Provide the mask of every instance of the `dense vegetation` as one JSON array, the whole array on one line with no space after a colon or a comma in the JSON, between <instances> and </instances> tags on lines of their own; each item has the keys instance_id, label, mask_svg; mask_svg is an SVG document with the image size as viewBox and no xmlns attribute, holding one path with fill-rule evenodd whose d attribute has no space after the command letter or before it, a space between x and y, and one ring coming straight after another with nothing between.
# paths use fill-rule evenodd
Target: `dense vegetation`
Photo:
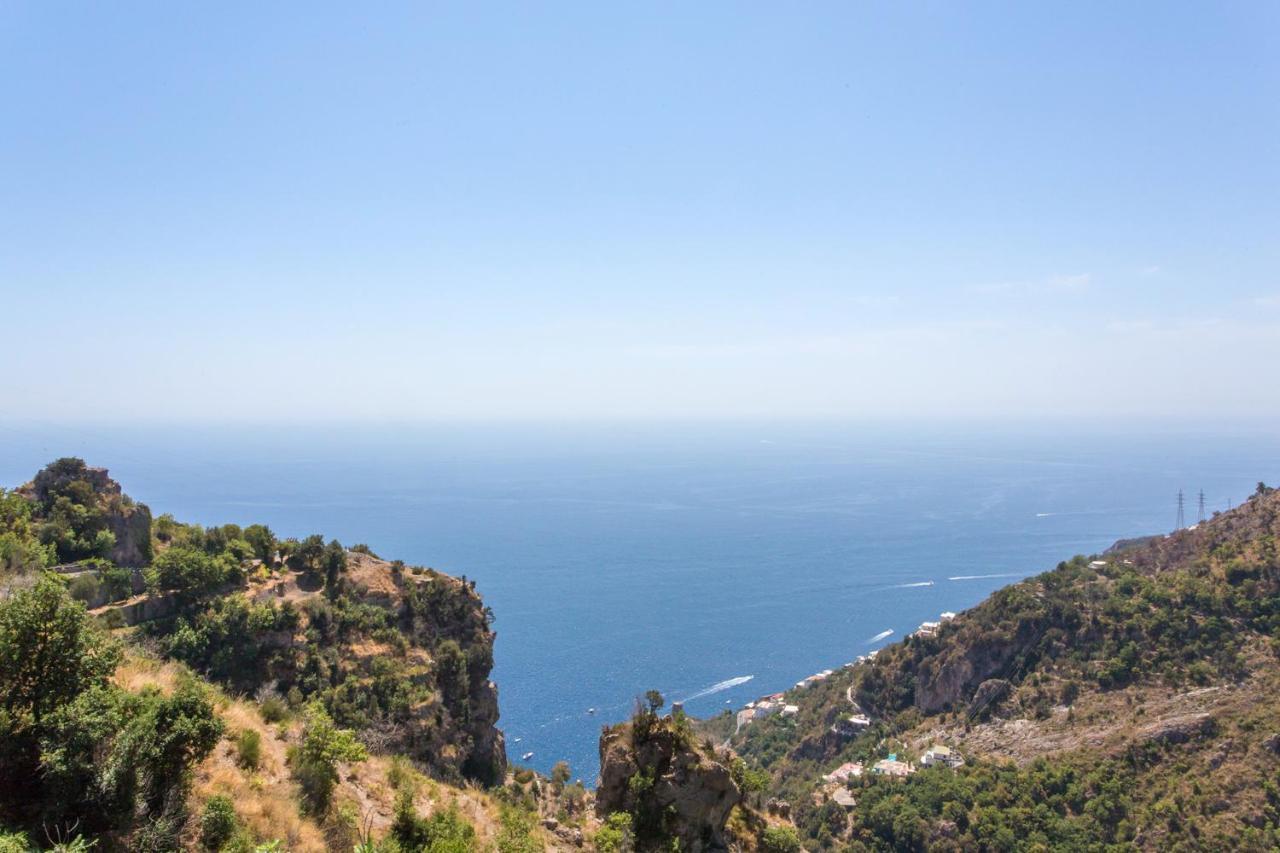
<instances>
[{"instance_id":1,"label":"dense vegetation","mask_svg":"<svg viewBox=\"0 0 1280 853\"><path fill-rule=\"evenodd\" d=\"M392 852L477 850L482 845L475 829L453 809L418 816L413 804L424 769L442 780L501 782L505 763L487 676L492 664L491 616L469 584L428 570L379 561L365 545L349 549L319 536L281 540L265 525L202 527L151 513L125 496L104 471L67 458L51 464L29 485L0 495L0 689L0 851L34 849L46 843L68 849L172 850L194 844L213 851L283 850L282 843L250 834L234 798L217 793L191 809L192 772L226 735L239 773L250 779L263 766L266 739L288 743L286 769L300 815L311 815L340 848ZM405 796L392 830L376 839L347 805L334 804L342 770L376 754L408 753L419 770L399 769L395 784ZM543 849L529 801L508 796L497 837L498 849L515 852ZM127 689L113 680L125 656L185 663L173 684ZM258 726L229 731L218 707L229 699L208 681L254 699L247 713L261 717Z\"/></svg>"},{"instance_id":2,"label":"dense vegetation","mask_svg":"<svg viewBox=\"0 0 1280 853\"><path fill-rule=\"evenodd\" d=\"M802 708L795 719L771 718L753 724L732 740L744 758L770 771L770 793L795 804L793 816L808 843L825 849L909 850L1156 849L1271 849L1280 841L1280 710L1270 699L1280 681L1280 495L1261 485L1252 501L1195 529L1155 538L1097 558L1077 557L1042 575L1004 589L943 627L935 636L914 636L792 697ZM945 738L977 744L964 767L921 770L903 781L868 773L850 783L858 805L850 810L831 800L820 775L849 760L871 764L891 751L917 756L922 744ZM1020 731L1033 733L1022 764L1011 764L999 749L1009 721L1024 721ZM875 724L859 734L841 734L833 724L850 711L848 690ZM1106 737L1106 752L1083 745ZM1039 725L1046 731L1041 748L1034 745ZM1221 697L1202 706L1194 696Z\"/></svg>"},{"instance_id":3,"label":"dense vegetation","mask_svg":"<svg viewBox=\"0 0 1280 853\"><path fill-rule=\"evenodd\" d=\"M207 755L221 735L222 727L203 688L194 680L183 683L170 697L155 692L127 693L108 681L119 659L119 647L92 624L82 604L72 600L55 578L43 578L0 603L0 822L38 836L47 832L129 838L134 850L173 850L185 816L186 787L191 766Z\"/></svg>"}]
</instances>

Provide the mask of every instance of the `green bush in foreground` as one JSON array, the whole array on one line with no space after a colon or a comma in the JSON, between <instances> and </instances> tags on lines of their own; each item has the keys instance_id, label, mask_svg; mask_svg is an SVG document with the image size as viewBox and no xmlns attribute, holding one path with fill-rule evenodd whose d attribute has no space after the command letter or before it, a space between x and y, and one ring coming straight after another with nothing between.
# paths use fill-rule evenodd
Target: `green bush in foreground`
<instances>
[{"instance_id":1,"label":"green bush in foreground","mask_svg":"<svg viewBox=\"0 0 1280 853\"><path fill-rule=\"evenodd\" d=\"M238 823L232 801L226 795L218 795L211 798L206 804L200 820L200 842L206 849L215 851L220 850L234 836Z\"/></svg>"}]
</instances>

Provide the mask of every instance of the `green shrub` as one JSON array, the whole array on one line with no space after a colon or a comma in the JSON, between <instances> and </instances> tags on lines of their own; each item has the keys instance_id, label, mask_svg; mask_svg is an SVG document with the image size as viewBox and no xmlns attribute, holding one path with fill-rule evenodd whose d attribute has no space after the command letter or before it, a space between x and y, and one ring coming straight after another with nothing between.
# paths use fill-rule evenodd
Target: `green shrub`
<instances>
[{"instance_id":1,"label":"green shrub","mask_svg":"<svg viewBox=\"0 0 1280 853\"><path fill-rule=\"evenodd\" d=\"M101 589L107 601L119 601L129 597L132 592L132 576L130 570L110 565L99 567L97 574Z\"/></svg>"},{"instance_id":2,"label":"green shrub","mask_svg":"<svg viewBox=\"0 0 1280 853\"><path fill-rule=\"evenodd\" d=\"M25 833L19 833L0 832L0 853L27 853L33 849Z\"/></svg>"},{"instance_id":3,"label":"green shrub","mask_svg":"<svg viewBox=\"0 0 1280 853\"><path fill-rule=\"evenodd\" d=\"M284 719L288 713L288 706L281 697L272 695L265 698L260 705L260 712L264 720L270 723L277 723Z\"/></svg>"},{"instance_id":4,"label":"green shrub","mask_svg":"<svg viewBox=\"0 0 1280 853\"><path fill-rule=\"evenodd\" d=\"M246 729L241 731L237 737L236 746L239 765L246 769L255 770L259 767L261 756L261 736L256 730Z\"/></svg>"},{"instance_id":5,"label":"green shrub","mask_svg":"<svg viewBox=\"0 0 1280 853\"><path fill-rule=\"evenodd\" d=\"M235 834L238 822L232 801L226 795L216 795L207 802L200 819L200 843L208 850L220 850Z\"/></svg>"},{"instance_id":6,"label":"green shrub","mask_svg":"<svg viewBox=\"0 0 1280 853\"><path fill-rule=\"evenodd\" d=\"M499 853L539 853L545 848L536 831L536 815L532 812L506 805L501 811L500 828L496 844Z\"/></svg>"},{"instance_id":7,"label":"green shrub","mask_svg":"<svg viewBox=\"0 0 1280 853\"><path fill-rule=\"evenodd\" d=\"M768 853L798 853L801 849L801 843L795 830L791 827L774 825L766 828L761 837L762 849Z\"/></svg>"},{"instance_id":8,"label":"green shrub","mask_svg":"<svg viewBox=\"0 0 1280 853\"><path fill-rule=\"evenodd\" d=\"M387 773L387 781L393 790L398 791L412 787L412 771L407 759L401 755L394 755L391 760Z\"/></svg>"},{"instance_id":9,"label":"green shrub","mask_svg":"<svg viewBox=\"0 0 1280 853\"><path fill-rule=\"evenodd\" d=\"M331 801L333 789L338 780L337 765L341 762L363 761L368 755L351 730L338 729L321 704L313 703L307 709L301 745L292 749L289 757L294 777L301 786L307 810L314 815L327 813Z\"/></svg>"},{"instance_id":10,"label":"green shrub","mask_svg":"<svg viewBox=\"0 0 1280 853\"><path fill-rule=\"evenodd\" d=\"M108 629L118 629L126 627L126 620L122 612L118 609L112 609L105 612L101 618L101 624Z\"/></svg>"},{"instance_id":11,"label":"green shrub","mask_svg":"<svg viewBox=\"0 0 1280 853\"><path fill-rule=\"evenodd\" d=\"M609 815L604 824L595 834L593 840L598 853L621 853L632 848L633 843L632 816L625 812L614 812Z\"/></svg>"},{"instance_id":12,"label":"green shrub","mask_svg":"<svg viewBox=\"0 0 1280 853\"><path fill-rule=\"evenodd\" d=\"M476 849L475 830L459 813L455 807L437 812L425 819L419 816L415 810L410 792L402 791L397 799L395 817L390 830L390 836L402 851L421 851L425 853L470 853Z\"/></svg>"},{"instance_id":13,"label":"green shrub","mask_svg":"<svg viewBox=\"0 0 1280 853\"><path fill-rule=\"evenodd\" d=\"M100 583L95 575L86 573L75 577L69 585L68 590L72 598L85 604L91 606L95 603L99 593Z\"/></svg>"}]
</instances>

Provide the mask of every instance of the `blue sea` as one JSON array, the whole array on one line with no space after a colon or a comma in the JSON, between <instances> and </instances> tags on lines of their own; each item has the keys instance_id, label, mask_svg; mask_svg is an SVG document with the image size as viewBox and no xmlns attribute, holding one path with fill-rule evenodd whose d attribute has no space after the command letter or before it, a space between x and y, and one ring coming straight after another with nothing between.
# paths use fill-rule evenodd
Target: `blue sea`
<instances>
[{"instance_id":1,"label":"blue sea","mask_svg":"<svg viewBox=\"0 0 1280 853\"><path fill-rule=\"evenodd\" d=\"M472 578L496 614L496 671L509 756L544 771L563 758L588 785L596 778L598 728L627 715L636 696L654 687L698 715L711 715L893 641L941 612L971 607L994 590L1078 553L1097 553L1117 539L1172 530L1178 490L1186 494L1186 523L1195 522L1201 489L1209 513L1246 498L1259 480L1280 481L1280 435L1259 426L1216 428L1138 424L969 424L614 424L594 426L502 425L82 428L0 425L0 484L17 485L54 457L74 454L108 468L132 496L180 519L207 524L267 522L280 536L324 535L371 546L378 554Z\"/></svg>"}]
</instances>

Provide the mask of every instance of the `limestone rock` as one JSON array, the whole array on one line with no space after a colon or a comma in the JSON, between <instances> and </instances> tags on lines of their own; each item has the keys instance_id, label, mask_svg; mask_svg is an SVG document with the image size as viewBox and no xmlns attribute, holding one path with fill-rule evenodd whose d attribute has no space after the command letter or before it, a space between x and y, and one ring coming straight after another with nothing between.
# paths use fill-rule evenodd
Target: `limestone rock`
<instances>
[{"instance_id":1,"label":"limestone rock","mask_svg":"<svg viewBox=\"0 0 1280 853\"><path fill-rule=\"evenodd\" d=\"M607 729L600 738L600 778L596 793L597 812L602 818L615 811L654 815L663 822L663 832L679 840L681 849L693 852L727 849L725 825L730 812L744 797L729 769L713 755L703 754L693 740L682 734L669 719L656 721L643 732L631 723ZM638 776L645 781L636 784L631 781Z\"/></svg>"},{"instance_id":2,"label":"limestone rock","mask_svg":"<svg viewBox=\"0 0 1280 853\"><path fill-rule=\"evenodd\" d=\"M1212 734L1215 728L1214 720L1209 713L1198 713L1188 715L1163 719L1144 728L1139 735L1148 743L1169 744L1180 744Z\"/></svg>"},{"instance_id":3,"label":"limestone rock","mask_svg":"<svg viewBox=\"0 0 1280 853\"><path fill-rule=\"evenodd\" d=\"M974 694L968 706L968 715L972 718L980 716L1001 702L1012 691L1012 686L1009 681L1002 679L989 679L980 684Z\"/></svg>"}]
</instances>

